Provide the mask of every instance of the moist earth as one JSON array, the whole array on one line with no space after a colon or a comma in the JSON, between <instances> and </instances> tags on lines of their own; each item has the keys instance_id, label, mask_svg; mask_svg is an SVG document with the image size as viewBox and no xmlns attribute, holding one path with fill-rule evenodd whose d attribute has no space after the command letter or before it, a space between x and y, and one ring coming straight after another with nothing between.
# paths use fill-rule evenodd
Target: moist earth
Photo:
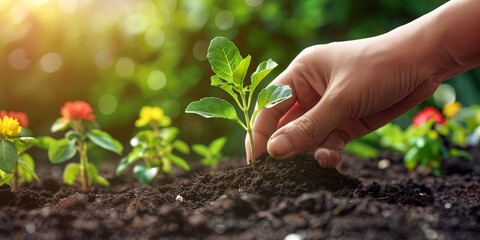
<instances>
[{"instance_id":1,"label":"moist earth","mask_svg":"<svg viewBox=\"0 0 480 240\"><path fill-rule=\"evenodd\" d=\"M261 157L254 166L243 166L243 158L223 163L213 171L200 168L190 173L181 173L173 177L160 179L149 186L136 183L132 176L110 177L111 187L94 187L88 192L79 192L77 187L65 186L59 177L53 175L46 169L41 183L28 184L13 193L8 185L0 185L0 239L477 239L480 234L480 164L478 147L470 150L474 160L458 159L445 159L441 161L446 173L440 177L421 170L409 172L402 166L402 156L384 152L379 158L365 161L344 154L342 163L335 169L323 169L307 153L288 160L275 160L268 156ZM106 165L101 170L108 175L115 166Z\"/></svg>"}]
</instances>

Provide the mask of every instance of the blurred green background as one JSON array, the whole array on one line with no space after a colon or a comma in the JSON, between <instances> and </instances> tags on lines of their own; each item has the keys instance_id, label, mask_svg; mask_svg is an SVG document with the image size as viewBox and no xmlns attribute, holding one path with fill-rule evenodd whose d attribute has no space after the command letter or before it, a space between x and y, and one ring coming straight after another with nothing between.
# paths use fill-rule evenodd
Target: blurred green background
<instances>
[{"instance_id":1,"label":"blurred green background","mask_svg":"<svg viewBox=\"0 0 480 240\"><path fill-rule=\"evenodd\" d=\"M408 22L432 10L446 1L435 0L368 0L364 1L344 0L300 0L294 1L238 0L14 0L1 0L0 5L0 109L27 112L30 119L30 127L36 135L50 135L49 129L54 120L59 117L59 109L64 102L74 100L85 100L91 104L101 125L115 137L126 143L134 131L134 122L142 105L154 105L163 107L182 131L180 138L189 143L206 143L222 135L229 135L227 154L243 154L243 131L235 123L223 120L207 120L195 115L187 115L183 112L188 103L201 97L213 95L228 98L224 93L209 85L212 72L206 59L206 51L210 40L219 35L227 37L234 41L243 55L252 54L253 66L271 57L280 65L270 76L270 80L288 66L289 62L304 48L310 45L368 37L384 33ZM447 82L456 89L458 100L467 105L479 102L480 71L475 69Z\"/></svg>"}]
</instances>

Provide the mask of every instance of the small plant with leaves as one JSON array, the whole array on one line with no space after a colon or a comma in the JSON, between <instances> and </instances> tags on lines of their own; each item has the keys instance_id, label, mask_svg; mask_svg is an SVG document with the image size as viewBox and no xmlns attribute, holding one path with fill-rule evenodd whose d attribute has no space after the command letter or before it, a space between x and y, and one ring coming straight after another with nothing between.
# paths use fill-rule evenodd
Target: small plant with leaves
<instances>
[{"instance_id":1,"label":"small plant with leaves","mask_svg":"<svg viewBox=\"0 0 480 240\"><path fill-rule=\"evenodd\" d=\"M223 158L222 152L221 152L227 141L227 137L221 137L212 141L209 145L197 144L192 145L192 150L203 158L201 158L201 163L206 166L208 166L215 169L218 164Z\"/></svg>"},{"instance_id":2,"label":"small plant with leaves","mask_svg":"<svg viewBox=\"0 0 480 240\"><path fill-rule=\"evenodd\" d=\"M28 126L28 118L26 114L21 112L14 112L0 111L0 184L9 184L13 191L17 190L22 183L27 183L35 180L40 181L34 170L35 166L33 159L26 151L32 147L37 140L34 137L24 136L25 130Z\"/></svg>"},{"instance_id":3,"label":"small plant with leaves","mask_svg":"<svg viewBox=\"0 0 480 240\"><path fill-rule=\"evenodd\" d=\"M380 134L380 143L382 146L404 154L404 164L406 168L411 170L421 166L431 171L436 174L441 174L442 172L440 159L450 157L459 157L470 158L470 155L462 149L467 146L467 130L456 122L449 118L454 115L448 115L446 119L436 108L430 107L426 107L417 113L412 120L412 125L403 131L401 130L400 126L390 123L376 131Z\"/></svg>"},{"instance_id":4,"label":"small plant with leaves","mask_svg":"<svg viewBox=\"0 0 480 240\"><path fill-rule=\"evenodd\" d=\"M136 128L147 128L149 129L139 131L131 140L130 143L133 148L131 152L125 157L120 162L116 169L116 175L120 175L131 165L139 160L143 159L143 163L138 164L133 168L133 172L138 181L144 184L150 184L160 173L167 174L173 173L172 164L177 166L187 171L191 170L189 164L181 157L173 153L173 149L184 154L190 154L190 147L184 142L176 138L179 133L179 129L175 127L171 127L171 119L165 115L163 109L156 107L152 107L144 106L140 112L140 117L135 123Z\"/></svg>"},{"instance_id":5,"label":"small plant with leaves","mask_svg":"<svg viewBox=\"0 0 480 240\"><path fill-rule=\"evenodd\" d=\"M255 119L260 110L264 108L270 108L292 96L292 89L287 85L270 85L261 90L256 101L256 108L252 110L254 103L253 101L256 89L265 78L277 65L274 61L270 59L259 64L255 71L251 76L249 84L245 84L245 79L251 60L251 55L243 58L234 43L223 37L216 37L210 43L207 56L212 69L217 74L211 77L211 85L221 88L231 96L239 108L244 118L239 117L236 109L230 102L216 97L207 97L189 104L185 112L198 114L206 118L221 118L231 120L238 123L246 131L250 141L252 161L255 162L254 149L254 141L252 129Z\"/></svg>"},{"instance_id":6,"label":"small plant with leaves","mask_svg":"<svg viewBox=\"0 0 480 240\"><path fill-rule=\"evenodd\" d=\"M41 143L48 148L48 157L53 164L59 164L71 159L79 152L80 163L69 163L65 168L63 172L63 181L69 185L73 185L77 181L79 182L83 191L87 191L92 184L108 186L109 182L104 177L100 176L99 172L95 165L90 163L87 155L89 148L92 144L109 151L119 154L123 151L123 145L107 133L98 129L99 125L95 122L96 118L90 105L83 101L66 102L61 109L61 117L52 125L51 132L63 131L69 129L66 133L64 138L60 139L55 139L48 137L41 138Z\"/></svg>"}]
</instances>

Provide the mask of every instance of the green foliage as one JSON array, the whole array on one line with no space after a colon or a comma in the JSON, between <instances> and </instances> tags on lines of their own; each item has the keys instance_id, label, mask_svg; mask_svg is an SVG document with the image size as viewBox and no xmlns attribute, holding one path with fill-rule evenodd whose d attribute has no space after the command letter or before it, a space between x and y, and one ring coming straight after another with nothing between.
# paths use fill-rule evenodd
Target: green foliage
<instances>
[{"instance_id":1,"label":"green foliage","mask_svg":"<svg viewBox=\"0 0 480 240\"><path fill-rule=\"evenodd\" d=\"M27 183L35 180L39 181L39 179L35 172L35 164L32 158L26 151L34 145L38 141L32 137L12 137L10 138L0 138L0 184L9 184L14 191L23 183Z\"/></svg>"},{"instance_id":2,"label":"green foliage","mask_svg":"<svg viewBox=\"0 0 480 240\"><path fill-rule=\"evenodd\" d=\"M419 165L437 174L442 174L441 159L452 157L457 157L465 159L471 159L470 155L465 149L470 145L477 145L480 141L480 107L474 105L469 107L461 109L459 113L450 117L442 124L435 123L433 120L418 126L413 124L404 130L399 125L392 123L386 125L372 133L347 145L345 150L350 153L365 158L373 158L378 156L379 152L377 149L382 148L403 154L405 167L410 170L416 169Z\"/></svg>"},{"instance_id":3,"label":"green foliage","mask_svg":"<svg viewBox=\"0 0 480 240\"><path fill-rule=\"evenodd\" d=\"M131 152L121 160L116 169L116 175L120 175L131 165L135 163L139 160L143 160L143 163L138 164L133 168L133 172L138 181L144 184L149 184L160 174L171 174L173 170L171 165L175 165L186 171L190 171L190 167L186 160L173 153L174 150L183 154L190 154L190 147L184 142L178 139L176 139L180 131L175 127L168 127L168 124L162 124L163 128L159 128L158 122L165 118L169 118L166 116L162 116L162 119L152 119L150 122L150 129L139 131L130 141L130 143L133 148Z\"/></svg>"},{"instance_id":4,"label":"green foliage","mask_svg":"<svg viewBox=\"0 0 480 240\"><path fill-rule=\"evenodd\" d=\"M4 139L0 139L0 170L9 173L12 171L15 166L18 159L18 155L16 146L11 141Z\"/></svg>"},{"instance_id":5,"label":"green foliage","mask_svg":"<svg viewBox=\"0 0 480 240\"><path fill-rule=\"evenodd\" d=\"M218 164L223 158L222 152L221 152L227 141L227 137L221 137L214 140L208 145L196 144L192 145L192 150L197 154L201 156L201 162L202 164L210 167L215 168Z\"/></svg>"},{"instance_id":6,"label":"green foliage","mask_svg":"<svg viewBox=\"0 0 480 240\"><path fill-rule=\"evenodd\" d=\"M51 163L55 164L59 164L72 159L78 151L80 159L80 163L68 163L63 172L63 182L68 185L74 185L77 181L81 184L82 191L87 191L89 187L93 184L108 186L109 182L100 175L95 165L89 162L87 153L89 148L89 144L93 144L103 149L117 154L121 154L123 150L123 146L119 141L115 139L109 134L96 128L99 124L93 121L81 120L67 120L59 117L54 123L51 128L52 132L63 131L72 128L64 134L64 138L56 139L47 136L40 138L37 146L48 150L48 157Z\"/></svg>"},{"instance_id":7,"label":"green foliage","mask_svg":"<svg viewBox=\"0 0 480 240\"><path fill-rule=\"evenodd\" d=\"M211 66L216 75L211 78L211 85L218 87L227 92L235 101L240 110L243 114L243 120L238 116L234 106L228 102L222 99L211 97L207 97L189 104L184 112L189 113L194 113L207 118L222 118L231 120L236 122L243 127L249 136L252 153L252 161L255 161L252 127L258 112L264 108L270 108L292 96L292 92L290 87L286 85L271 85L262 90L259 94L256 105L257 107L253 113L251 113L252 101L256 88L260 82L278 65L270 59L260 64L252 75L251 80L249 85L245 84L244 80L248 70L251 60L250 55L245 58L242 57L237 47L229 39L222 37L217 37L212 40L208 49L208 58Z\"/></svg>"}]
</instances>

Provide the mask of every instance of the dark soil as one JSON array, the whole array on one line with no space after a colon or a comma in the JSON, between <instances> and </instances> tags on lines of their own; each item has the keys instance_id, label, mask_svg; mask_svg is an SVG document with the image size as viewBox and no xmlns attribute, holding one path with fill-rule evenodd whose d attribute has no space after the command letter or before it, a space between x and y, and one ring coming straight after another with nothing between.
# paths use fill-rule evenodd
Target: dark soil
<instances>
[{"instance_id":1,"label":"dark soil","mask_svg":"<svg viewBox=\"0 0 480 240\"><path fill-rule=\"evenodd\" d=\"M364 161L345 156L341 165L335 170L322 169L308 154L290 160L280 161L265 157L257 161L255 166L244 166L230 169L225 165L214 172L198 171L193 174L181 174L177 178L160 180L151 186L144 186L134 182L131 176L110 178L112 187L95 187L88 193L77 192L77 188L65 186L59 182L60 177L46 174L41 183L29 184L13 194L7 185L0 186L0 239L289 239L480 239L480 161L478 152L474 152L474 162L462 159L445 159L444 164L447 174L439 177L421 171L409 172L403 168L400 156L385 154L379 159ZM113 166L107 166L104 172L112 172ZM243 161L229 163L242 166Z\"/></svg>"}]
</instances>

